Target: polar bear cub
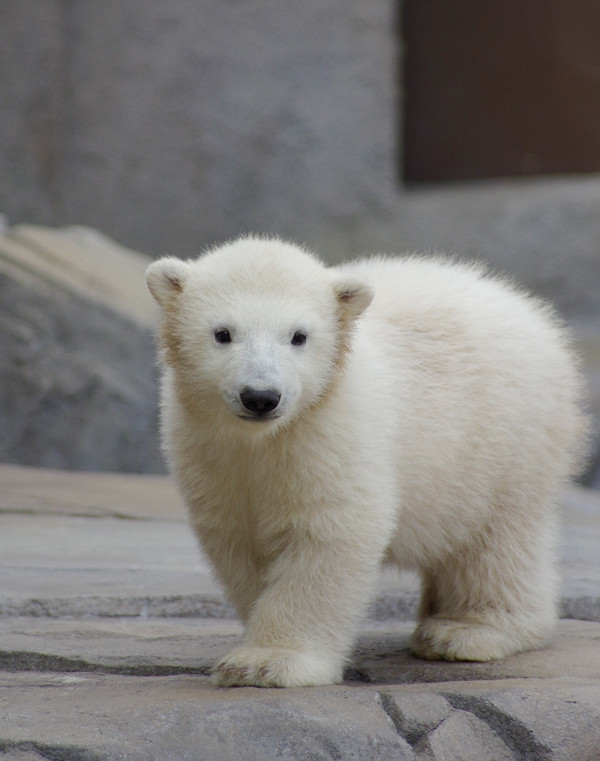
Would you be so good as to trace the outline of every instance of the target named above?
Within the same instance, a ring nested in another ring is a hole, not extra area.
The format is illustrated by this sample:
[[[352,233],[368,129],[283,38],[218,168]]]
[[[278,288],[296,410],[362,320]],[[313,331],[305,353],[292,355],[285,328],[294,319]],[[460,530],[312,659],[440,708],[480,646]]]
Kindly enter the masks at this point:
[[[431,659],[486,661],[544,644],[556,619],[556,575],[554,567],[555,498],[576,464],[583,426],[579,410],[580,380],[566,337],[549,308],[475,266],[451,263],[441,258],[372,258],[329,269],[307,251],[274,239],[247,236],[189,262],[167,257],[149,265],[146,282],[161,308],[162,420],[165,453],[189,508],[193,529],[245,626],[244,642],[215,666],[214,679],[220,685],[297,686],[338,682],[383,562],[419,572],[423,591],[411,645],[415,655]]]

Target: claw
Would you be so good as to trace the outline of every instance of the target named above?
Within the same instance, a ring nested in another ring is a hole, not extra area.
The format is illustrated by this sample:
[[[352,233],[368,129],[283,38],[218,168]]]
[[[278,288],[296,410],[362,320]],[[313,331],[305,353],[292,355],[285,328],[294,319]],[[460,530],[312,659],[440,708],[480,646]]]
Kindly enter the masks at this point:
[[[214,675],[221,678],[223,684],[231,686],[237,684],[243,683],[247,678],[249,670],[248,666],[235,666],[234,664],[226,663],[222,663],[217,666],[214,671]]]

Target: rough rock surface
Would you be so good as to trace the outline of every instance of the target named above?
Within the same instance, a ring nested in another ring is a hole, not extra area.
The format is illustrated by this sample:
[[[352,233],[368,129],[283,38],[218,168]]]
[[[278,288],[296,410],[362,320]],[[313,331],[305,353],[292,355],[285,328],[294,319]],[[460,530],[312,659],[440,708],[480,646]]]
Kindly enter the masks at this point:
[[[210,759],[216,761],[348,759],[380,761],[598,761],[600,745],[600,496],[577,487],[565,497],[562,557],[564,611],[589,620],[563,619],[547,648],[490,663],[451,663],[423,661],[410,656],[407,645],[416,594],[414,578],[382,575],[371,617],[363,624],[343,685],[289,690],[213,687],[208,676],[211,665],[239,639],[242,630],[213,580],[186,524],[184,508],[171,483],[165,477],[71,473],[0,465],[0,759],[14,760],[57,759],[69,761]]]
[[[49,229],[19,225],[0,236],[0,378],[0,461],[74,469],[154,472],[164,470],[158,444],[157,425],[157,383],[152,336],[153,306],[145,287],[144,273],[148,260],[140,254],[122,248],[95,231],[83,228]]]

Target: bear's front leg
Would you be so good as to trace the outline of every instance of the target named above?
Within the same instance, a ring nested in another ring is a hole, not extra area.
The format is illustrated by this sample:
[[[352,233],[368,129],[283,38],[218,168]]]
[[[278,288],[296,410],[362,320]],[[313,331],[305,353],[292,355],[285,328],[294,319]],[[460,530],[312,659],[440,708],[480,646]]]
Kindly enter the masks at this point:
[[[248,620],[244,641],[216,665],[213,678],[216,684],[222,686],[252,685],[270,687],[281,687],[323,685],[341,681],[345,659],[354,639],[357,623],[364,611],[376,577],[383,548],[364,542],[326,542],[307,536],[301,540],[296,536],[268,570],[265,588],[257,600]]]

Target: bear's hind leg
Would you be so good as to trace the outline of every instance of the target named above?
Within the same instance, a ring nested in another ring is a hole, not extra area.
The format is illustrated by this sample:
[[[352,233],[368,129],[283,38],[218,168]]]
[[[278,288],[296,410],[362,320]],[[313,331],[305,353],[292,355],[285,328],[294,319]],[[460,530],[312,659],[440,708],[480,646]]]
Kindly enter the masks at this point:
[[[411,639],[411,648],[417,656],[429,659],[480,661],[496,660],[511,654],[544,646],[556,622],[556,575],[553,565],[553,530],[549,519],[545,530],[538,523],[536,532],[491,529],[467,547],[423,575],[423,588],[417,627]]]

